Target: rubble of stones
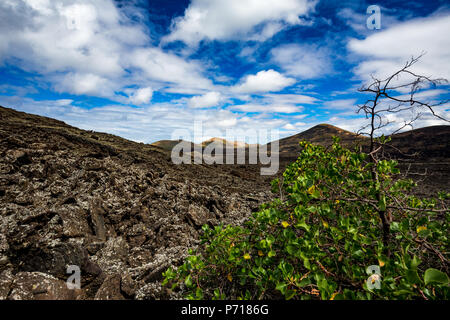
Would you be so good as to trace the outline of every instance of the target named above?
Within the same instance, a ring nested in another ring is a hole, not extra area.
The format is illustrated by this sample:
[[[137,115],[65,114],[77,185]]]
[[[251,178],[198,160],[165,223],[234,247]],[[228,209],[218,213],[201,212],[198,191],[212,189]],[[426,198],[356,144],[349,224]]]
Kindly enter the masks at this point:
[[[177,266],[198,243],[202,224],[240,224],[271,197],[268,180],[260,180],[258,168],[241,168],[237,166],[173,165],[165,154],[144,145],[109,135],[76,129],[56,120],[21,113],[0,107],[0,299],[178,299],[180,294],[171,292],[161,286],[162,274],[169,266]],[[81,273],[81,289],[67,288],[67,268],[71,265],[79,266]]]

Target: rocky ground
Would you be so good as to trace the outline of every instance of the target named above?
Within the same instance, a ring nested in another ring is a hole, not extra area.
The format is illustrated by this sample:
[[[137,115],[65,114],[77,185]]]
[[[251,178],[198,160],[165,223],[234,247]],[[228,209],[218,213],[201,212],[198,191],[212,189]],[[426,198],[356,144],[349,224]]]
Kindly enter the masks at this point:
[[[79,130],[56,120],[21,113],[0,107],[0,299],[160,299],[177,298],[161,288],[162,272],[171,265],[178,264],[187,254],[187,249],[196,246],[202,224],[240,223],[270,197],[269,184],[270,178],[262,179],[256,166],[235,166],[173,165],[167,155],[148,145],[135,143],[110,135]],[[65,281],[69,276],[66,271],[67,265],[78,265],[81,270],[81,290],[68,290]]]
[[[0,107],[0,299],[177,299],[177,295],[161,288],[162,272],[170,266],[179,264],[187,254],[187,249],[197,246],[202,224],[241,224],[262,203],[272,199],[269,182],[274,177],[260,176],[260,166],[238,165],[173,165],[166,151],[154,146],[132,142],[112,135],[77,129],[57,120],[31,115]],[[447,156],[435,151],[432,165],[423,159],[413,164],[411,172],[423,173],[426,168],[429,176],[409,174],[413,179],[424,180],[418,192],[426,196],[438,190],[449,190],[450,173]],[[77,265],[81,270],[81,290],[69,290],[65,282],[70,275],[66,273],[68,265]],[[437,140],[446,148],[449,139],[444,136]],[[408,166],[406,162],[401,164],[406,171]]]

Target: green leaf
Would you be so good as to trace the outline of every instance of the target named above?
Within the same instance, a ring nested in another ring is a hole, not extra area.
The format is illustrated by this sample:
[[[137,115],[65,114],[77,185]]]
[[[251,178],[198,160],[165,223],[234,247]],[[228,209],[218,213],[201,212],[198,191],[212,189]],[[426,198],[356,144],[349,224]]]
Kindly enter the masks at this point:
[[[185,283],[187,287],[191,287],[192,286],[192,282],[191,275],[188,275],[185,279]]]
[[[196,298],[202,300],[203,298],[203,291],[202,289],[198,287],[196,290]]]
[[[296,224],[295,225],[296,228],[304,228],[307,232],[311,229],[310,228],[307,223],[306,223],[304,219],[301,221],[300,221]]]
[[[411,261],[411,268],[416,269],[421,262],[422,261],[418,258],[416,257],[418,256],[414,256],[412,260]]]
[[[295,290],[288,289],[287,291],[286,289],[285,295],[285,299],[288,300],[292,299],[295,296],[296,292]]]
[[[399,223],[397,222],[392,222],[390,226],[390,230],[396,232],[394,231],[399,231],[400,227],[399,229]]]
[[[431,236],[432,232],[429,230],[424,230],[419,232],[419,237],[423,238],[427,238],[427,237]]]
[[[399,290],[392,293],[397,296],[407,295],[411,294],[411,291],[410,290],[403,289]]]
[[[413,283],[416,284],[420,282],[420,279],[418,275],[416,270],[408,269],[406,272],[406,279],[407,279],[409,283]]]
[[[214,298],[216,299],[220,299],[220,293],[219,289],[216,288],[214,291]]]
[[[424,277],[424,281],[426,285],[434,283],[439,284],[444,284],[442,285],[448,284],[449,280],[447,274],[438,270],[433,268],[430,268],[425,271]]]
[[[308,258],[304,258],[303,261],[304,267],[309,270],[311,269],[311,267],[310,262]]]
[[[286,283],[282,282],[278,283],[276,286],[276,290],[280,291],[283,294],[285,294],[286,290]]]

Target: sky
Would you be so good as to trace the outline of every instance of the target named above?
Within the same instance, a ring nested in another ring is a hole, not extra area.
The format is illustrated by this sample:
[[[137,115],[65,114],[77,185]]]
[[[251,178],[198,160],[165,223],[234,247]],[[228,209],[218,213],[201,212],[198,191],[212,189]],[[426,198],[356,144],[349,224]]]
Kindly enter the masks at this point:
[[[131,140],[148,143],[164,139],[173,139],[178,130],[192,130],[195,122],[201,121],[204,132],[202,139],[212,136],[225,136],[226,129],[257,130],[278,130],[280,137],[290,136],[322,122],[356,132],[367,120],[355,111],[369,97],[357,91],[373,77],[384,77],[399,69],[413,56],[426,53],[414,67],[414,71],[436,78],[450,79],[450,6],[446,0],[416,1],[379,1],[375,3],[363,1],[285,0],[128,0],[1,0],[0,5],[0,105],[18,110],[59,119],[79,128],[115,134]],[[449,85],[425,88],[419,94],[429,103],[449,98]],[[366,13],[370,4],[380,7],[380,29],[369,28],[366,23],[372,12]],[[425,113],[414,127],[448,124]],[[391,116],[392,124],[386,130],[401,126],[410,114],[400,113]],[[441,116],[450,118],[449,103],[436,109]]]

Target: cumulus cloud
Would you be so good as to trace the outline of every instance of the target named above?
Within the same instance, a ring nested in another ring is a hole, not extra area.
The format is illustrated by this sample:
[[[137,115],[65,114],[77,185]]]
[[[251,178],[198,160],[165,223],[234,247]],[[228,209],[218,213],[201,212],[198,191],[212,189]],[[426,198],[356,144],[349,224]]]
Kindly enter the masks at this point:
[[[0,7],[7,17],[7,21],[18,19],[25,22],[25,26],[10,25],[10,27],[3,25],[0,37],[3,46],[1,52],[3,59],[11,57],[20,59],[22,64],[26,69],[39,72],[72,71],[76,68],[80,72],[89,72],[101,75],[120,75],[123,71],[120,62],[120,57],[125,45],[131,42],[138,44],[144,44],[148,39],[141,27],[133,24],[120,14],[111,0],[87,1],[67,1],[60,3],[44,1],[20,0],[18,1],[2,1]]]
[[[358,77],[364,80],[369,80],[371,74],[383,78],[402,67],[411,56],[418,56],[423,52],[427,52],[414,67],[414,71],[428,76],[450,78],[450,41],[448,34],[448,30],[450,30],[450,16],[447,12],[445,16],[414,19],[403,23],[398,24],[388,29],[370,35],[363,40],[351,39],[348,44],[349,51],[350,50],[363,58],[354,71]]]
[[[301,112],[305,109],[303,105],[313,105],[320,101],[317,98],[306,95],[282,94],[264,94],[259,96],[257,95],[250,99],[248,103],[232,105],[227,109],[242,112],[272,114],[276,113],[281,114],[289,114],[290,118],[295,119],[303,118],[307,115],[292,115],[292,114]]]
[[[405,111],[393,114],[388,114],[382,118],[383,122],[389,121],[389,124],[378,131],[377,134],[379,135],[383,134],[388,135],[404,126],[404,124],[409,122],[414,115],[408,111]],[[340,128],[354,132],[356,132],[368,124],[368,120],[361,116],[349,118],[339,115],[340,116],[331,117],[327,122]],[[430,113],[424,113],[420,118],[413,123],[413,128],[418,128],[439,125],[447,125],[449,123],[432,116]],[[437,112],[444,117],[449,118],[450,112],[445,107],[441,108],[437,108]],[[412,128],[408,126],[399,131],[406,131]]]
[[[272,104],[257,104],[249,103],[251,104],[235,105],[231,106],[227,109],[244,112],[279,113],[297,113],[302,111],[304,109],[300,106],[290,105],[286,105],[280,104],[282,105]]]
[[[236,86],[233,90],[239,93],[256,93],[275,92],[280,91],[286,87],[293,85],[296,82],[295,79],[289,78],[284,76],[278,72],[272,69],[265,71],[264,70],[259,72],[255,75],[251,75],[247,76],[241,84]]]
[[[448,94],[448,91],[443,89],[428,89],[430,90],[425,90],[419,91],[414,94],[415,99],[418,99],[425,102],[429,104],[435,104],[439,99],[439,97],[444,96]],[[406,100],[410,99],[410,94],[403,94],[401,95],[395,96],[395,98],[403,100]]]
[[[331,56],[327,48],[321,47],[311,44],[306,45],[296,44],[288,44],[272,49],[271,53],[273,62],[279,66],[289,75],[304,79],[318,78],[332,71]]]
[[[127,87],[136,86],[141,87],[150,85],[156,88],[167,88],[174,87],[173,91],[182,90],[196,90],[200,87],[208,87],[212,83],[202,75],[203,68],[197,63],[181,58],[174,54],[163,52],[161,48],[151,46],[146,25],[128,16],[137,14],[138,7],[129,7],[126,12],[118,8],[113,0],[69,0],[61,2],[44,0],[2,0],[0,4],[0,64],[11,63],[23,70],[43,75],[56,91],[77,94],[83,94],[104,97],[123,103],[122,94]],[[130,69],[135,72],[129,74]]]
[[[447,34],[450,29],[450,16],[448,12],[444,15],[434,15],[430,17],[413,19],[396,25],[388,29],[369,36],[362,40],[352,39],[348,45],[349,50],[361,57],[361,61],[354,70],[357,77],[368,83],[372,82],[372,75],[380,79],[384,79],[404,66],[407,60],[414,56],[416,57],[425,52],[419,61],[409,69],[415,73],[434,78],[445,78],[450,79],[450,67],[448,63],[450,59],[450,39]],[[440,96],[448,95],[448,90],[429,90],[433,88],[423,88],[414,96],[418,99],[428,103],[436,103]],[[415,115],[407,111],[389,115],[384,119],[393,123],[384,130],[388,132],[398,128]],[[417,111],[424,113],[420,120],[414,124],[419,127],[425,125],[447,124],[432,116],[427,109]],[[415,80],[410,74],[394,79],[393,85],[403,84]],[[445,118],[449,118],[448,106],[436,108],[436,112]],[[399,94],[407,94],[410,88],[398,89]],[[385,99],[381,103],[386,105],[390,102]],[[406,98],[406,95],[400,95],[399,98]]]
[[[70,73],[63,75],[59,75],[53,76],[54,87],[57,92],[64,92],[79,95],[88,95],[104,97],[109,97],[114,95],[113,89],[114,85],[107,79],[98,75],[90,73]]]
[[[356,98],[353,98],[349,99],[338,99],[330,101],[327,101],[323,103],[323,107],[326,108],[331,111],[338,112],[346,112],[354,113],[357,111],[356,107],[357,103],[357,99]]]
[[[287,104],[314,104],[319,101],[318,100],[317,98],[307,95],[299,94],[265,94],[263,97],[264,100],[270,102],[270,103]]]
[[[188,61],[176,55],[164,52],[158,48],[145,48],[141,49],[137,49],[127,57],[129,66],[136,69],[136,72],[141,73],[147,79],[164,83],[174,84],[185,89],[184,92],[189,90],[198,92],[199,88],[203,90],[212,87],[212,83],[201,74],[203,68],[200,63],[193,61]],[[176,92],[178,90],[172,90],[172,92]]]
[[[204,95],[192,97],[188,102],[189,107],[194,108],[207,108],[217,106],[220,102],[222,98],[220,93],[218,92],[209,92],[205,94]]]
[[[151,87],[147,87],[143,88],[140,88],[133,92],[129,97],[130,102],[135,105],[137,105],[148,104],[151,100],[153,95],[153,91]]]
[[[285,125],[284,124],[283,129],[290,130],[295,130],[296,128],[295,126],[290,123],[289,123]]]
[[[193,0],[182,17],[176,18],[173,23],[172,32],[166,37],[166,41],[171,41],[180,40],[190,45],[195,45],[203,39],[212,40],[247,39],[258,40],[265,40],[281,30],[287,25],[297,25],[302,23],[301,16],[307,16],[314,7],[317,1],[304,0]]]

